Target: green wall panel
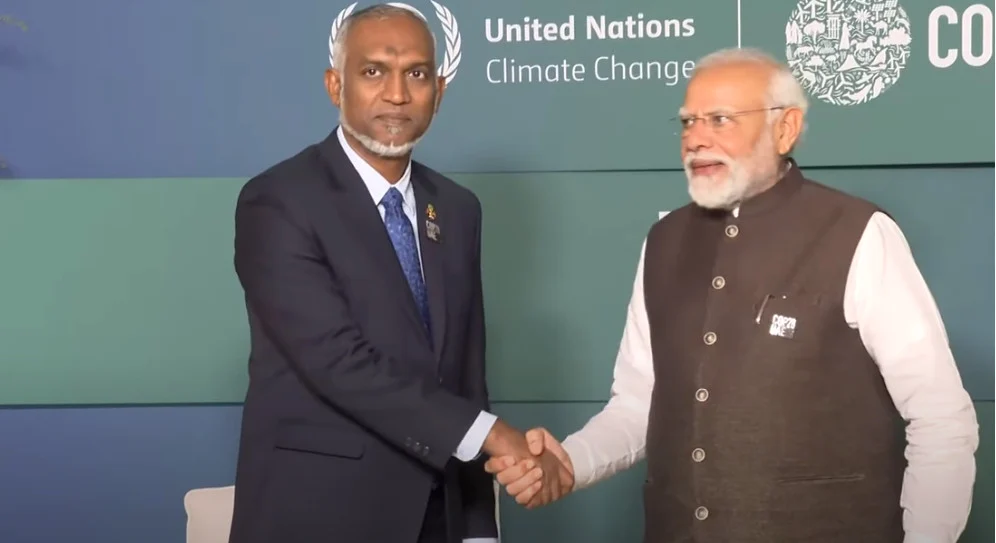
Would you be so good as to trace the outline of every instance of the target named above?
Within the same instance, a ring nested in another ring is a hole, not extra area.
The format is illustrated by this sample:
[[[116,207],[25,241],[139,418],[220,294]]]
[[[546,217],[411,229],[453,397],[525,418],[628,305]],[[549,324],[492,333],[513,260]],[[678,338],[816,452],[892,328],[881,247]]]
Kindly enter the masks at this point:
[[[569,541],[573,543],[640,543],[643,529],[642,486],[646,465],[642,462],[630,470],[543,508],[527,510],[519,506],[503,491],[500,506],[503,543],[532,543],[538,541]],[[976,454],[977,472],[972,509],[967,527],[958,543],[991,543],[994,539],[994,404],[990,402],[975,402],[980,428],[980,446]],[[544,425],[560,440],[581,427],[590,417],[601,409],[602,403],[525,403],[501,404],[495,407],[500,415],[521,429]]]
[[[106,404],[240,402],[246,385],[247,332],[242,297],[232,266],[232,226],[234,203],[242,179],[9,180],[0,185],[0,245],[5,279],[0,285],[0,370],[0,404]],[[685,183],[680,172],[592,172],[586,173],[482,174],[455,177],[480,195],[485,211],[485,272],[490,342],[489,380],[496,400],[605,400],[641,241],[660,210],[672,209],[687,202]],[[900,220],[941,309],[966,384],[975,399],[993,399],[993,168],[810,171],[812,176],[881,203]]]

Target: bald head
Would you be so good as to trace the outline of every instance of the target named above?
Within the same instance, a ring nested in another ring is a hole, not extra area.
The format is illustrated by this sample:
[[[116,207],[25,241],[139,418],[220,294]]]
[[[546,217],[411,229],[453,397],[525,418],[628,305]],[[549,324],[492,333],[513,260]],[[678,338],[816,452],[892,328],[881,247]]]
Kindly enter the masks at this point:
[[[340,68],[344,66],[346,53],[349,47],[350,36],[357,25],[362,26],[363,21],[383,21],[393,18],[399,18],[406,19],[417,26],[417,30],[431,43],[433,59],[435,58],[436,40],[423,15],[412,7],[404,5],[382,4],[377,4],[356,11],[346,18],[339,27],[336,39],[333,43],[333,65]]]
[[[701,205],[712,208],[729,208],[768,188],[777,181],[784,158],[792,152],[802,132],[805,112],[808,106],[805,94],[787,67],[760,51],[748,49],[727,49],[709,55],[699,61],[688,85],[684,103],[679,113],[682,121],[682,155],[690,183],[689,190],[694,200]]]

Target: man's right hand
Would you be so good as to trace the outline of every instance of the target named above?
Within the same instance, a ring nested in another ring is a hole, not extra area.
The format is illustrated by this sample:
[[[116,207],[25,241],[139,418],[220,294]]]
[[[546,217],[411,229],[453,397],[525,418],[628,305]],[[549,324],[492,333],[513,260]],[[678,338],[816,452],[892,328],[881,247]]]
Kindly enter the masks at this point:
[[[534,463],[528,459],[523,461],[513,455],[493,455],[485,466],[486,471],[496,475],[496,479],[518,503],[530,509],[544,505],[561,498],[572,490],[574,485],[573,465],[568,454],[550,432],[543,428],[534,428],[526,433],[525,439],[528,444],[529,452],[538,459]]]
[[[534,455],[530,452],[529,445],[524,434],[499,418],[493,425],[485,439],[482,448],[483,452],[492,457],[511,457],[519,461],[533,459]]]

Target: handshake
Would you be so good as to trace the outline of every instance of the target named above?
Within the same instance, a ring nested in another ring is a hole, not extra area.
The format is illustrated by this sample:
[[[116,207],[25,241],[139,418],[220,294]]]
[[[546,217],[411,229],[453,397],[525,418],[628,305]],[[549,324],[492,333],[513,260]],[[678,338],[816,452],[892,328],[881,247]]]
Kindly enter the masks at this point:
[[[568,494],[574,487],[573,466],[569,456],[558,441],[544,428],[534,428],[524,434],[499,419],[485,440],[483,450],[491,457],[484,466],[487,472],[496,476],[497,480],[518,503],[530,509],[548,504]]]

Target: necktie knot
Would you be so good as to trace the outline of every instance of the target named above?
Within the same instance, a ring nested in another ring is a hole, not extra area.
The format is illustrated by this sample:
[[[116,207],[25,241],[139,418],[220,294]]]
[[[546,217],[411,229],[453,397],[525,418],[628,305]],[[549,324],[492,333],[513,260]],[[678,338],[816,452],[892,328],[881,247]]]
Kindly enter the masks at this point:
[[[381,201],[386,210],[402,211],[403,198],[400,192],[396,187],[391,187],[384,196]]]

